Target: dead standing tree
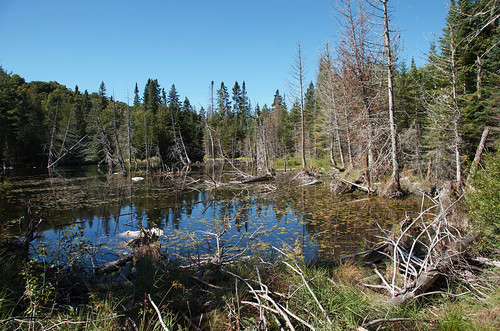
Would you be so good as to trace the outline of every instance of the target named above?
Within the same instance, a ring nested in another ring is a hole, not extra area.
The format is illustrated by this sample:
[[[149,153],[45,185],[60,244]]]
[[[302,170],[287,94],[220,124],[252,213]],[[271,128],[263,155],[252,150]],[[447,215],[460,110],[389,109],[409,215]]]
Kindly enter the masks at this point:
[[[64,132],[59,132],[59,127],[58,122],[60,121],[59,116],[60,101],[56,105],[56,109],[54,119],[48,150],[47,168],[49,169],[54,168],[66,157],[70,155],[73,151],[83,144],[84,140],[88,137],[88,133],[81,137],[80,138],[72,128],[74,116],[73,108],[71,108],[67,117],[67,120]],[[59,143],[59,147],[57,152],[54,150]],[[72,146],[68,147],[69,143]]]
[[[303,58],[300,42],[297,45],[297,53],[295,59],[291,68],[291,81],[289,85],[293,96],[299,101],[300,108],[301,124],[301,138],[300,151],[302,163],[302,168],[306,168],[305,147],[305,130],[304,107],[304,80],[306,72],[304,67]]]
[[[373,47],[373,30],[370,25],[370,14],[362,2],[358,0],[356,8],[352,5],[351,0],[340,0],[340,7],[336,9],[340,16],[339,23],[341,27],[341,41],[336,45],[342,68],[342,79],[346,87],[347,97],[342,101],[347,102],[346,108],[353,107],[352,103],[358,103],[361,111],[356,118],[349,119],[359,127],[357,137],[364,137],[364,143],[366,147],[366,180],[369,187],[375,161],[375,150],[376,134],[374,125],[375,117],[375,107],[379,89],[374,70],[377,62],[377,55]]]
[[[389,120],[391,143],[392,174],[390,184],[386,191],[388,196],[398,197],[403,195],[400,184],[398,153],[397,130],[396,131],[395,110],[394,89],[393,85],[394,77],[394,63],[391,45],[391,39],[389,25],[388,9],[387,6],[389,0],[378,0],[382,3],[384,35],[384,51],[387,62],[386,64],[387,68],[387,79],[388,101]]]
[[[114,100],[113,102],[113,131],[115,147],[115,153],[120,169],[120,173],[124,176],[128,175],[127,174],[127,173],[125,165],[118,135],[117,122],[116,102]]]
[[[317,91],[320,109],[325,123],[325,131],[327,132],[330,143],[330,157],[333,167],[337,167],[336,161],[334,155],[334,149],[336,145],[340,159],[341,167],[343,170],[345,166],[344,152],[340,132],[340,118],[339,110],[340,106],[339,97],[340,93],[338,86],[338,76],[333,65],[328,43],[324,47],[320,60],[320,64],[318,76]]]

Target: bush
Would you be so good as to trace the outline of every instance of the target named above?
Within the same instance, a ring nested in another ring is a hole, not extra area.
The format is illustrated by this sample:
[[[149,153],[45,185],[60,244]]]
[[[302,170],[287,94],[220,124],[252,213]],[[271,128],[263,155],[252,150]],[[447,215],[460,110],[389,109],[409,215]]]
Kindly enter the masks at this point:
[[[499,232],[500,221],[500,148],[496,153],[486,157],[485,165],[484,169],[480,169],[472,180],[466,192],[468,209],[470,215],[484,235],[486,240],[489,241],[489,248],[497,248],[500,243],[500,230]],[[494,247],[490,244],[493,243]]]

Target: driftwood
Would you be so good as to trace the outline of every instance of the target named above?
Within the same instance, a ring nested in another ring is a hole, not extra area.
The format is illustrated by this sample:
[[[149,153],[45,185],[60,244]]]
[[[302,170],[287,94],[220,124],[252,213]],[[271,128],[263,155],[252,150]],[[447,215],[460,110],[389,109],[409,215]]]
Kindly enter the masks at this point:
[[[254,178],[247,180],[246,180],[239,182],[242,184],[247,184],[271,180],[275,178],[276,177],[270,174],[266,174],[266,175],[259,177]]]
[[[448,217],[453,214],[456,204],[460,199],[448,204],[443,204],[450,198],[445,196],[448,191],[442,190],[438,199],[429,198],[424,194],[422,200],[422,208],[420,213],[416,218],[408,217],[400,223],[399,235],[395,235],[394,231],[384,230],[379,226],[384,235],[380,244],[384,244],[386,248],[382,251],[378,250],[392,266],[384,275],[378,271],[376,263],[370,263],[374,268],[375,277],[379,280],[379,284],[363,284],[367,287],[387,290],[391,297],[390,301],[397,305],[404,304],[410,300],[433,293],[428,291],[440,277],[457,277],[457,272],[464,261],[464,252],[468,245],[477,237],[472,231],[463,237],[459,230],[452,225]],[[426,198],[434,203],[429,208],[424,208]],[[437,212],[432,220],[427,219],[433,212]]]
[[[475,235],[472,234],[467,237],[463,238],[455,243],[448,249],[444,251],[436,262],[418,276],[416,280],[394,295],[391,301],[396,304],[403,304],[409,300],[414,298],[426,292],[435,282],[439,277],[442,274],[456,262],[460,259],[464,249],[475,239]]]
[[[472,261],[473,261],[487,267],[493,267],[500,268],[500,261],[494,260],[489,259],[484,257],[477,257],[472,259]]]
[[[361,185],[361,181],[357,180],[356,182],[351,182],[345,179],[341,178],[339,178],[346,186],[345,188],[341,190],[341,194],[350,193],[352,192],[357,188],[367,192],[371,194],[375,193],[374,192],[370,187],[366,187]]]
[[[302,187],[305,186],[309,186],[319,184],[323,182],[320,180],[312,180],[314,181],[307,182],[301,185]]]

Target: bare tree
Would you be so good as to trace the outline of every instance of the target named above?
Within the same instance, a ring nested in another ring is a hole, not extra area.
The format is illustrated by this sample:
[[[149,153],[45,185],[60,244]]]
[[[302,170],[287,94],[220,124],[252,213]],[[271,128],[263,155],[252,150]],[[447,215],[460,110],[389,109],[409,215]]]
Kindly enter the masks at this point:
[[[305,168],[306,167],[305,146],[305,130],[304,107],[304,86],[305,68],[304,68],[302,52],[300,42],[298,42],[297,47],[297,53],[295,59],[291,68],[291,79],[290,86],[292,94],[298,101],[299,99],[301,118],[301,143],[300,150],[302,163],[302,167]]]
[[[345,168],[345,163],[341,137],[340,132],[339,113],[338,109],[340,104],[338,98],[340,92],[337,86],[338,78],[332,63],[331,56],[328,43],[326,43],[320,58],[320,66],[318,74],[317,92],[319,103],[325,122],[325,130],[330,141],[330,158],[333,166],[336,167],[336,161],[334,155],[334,146],[336,143],[342,168]]]
[[[131,167],[132,161],[132,150],[131,135],[131,131],[130,112],[129,99],[127,94],[127,138],[128,154],[129,172],[131,171],[132,165]]]
[[[369,187],[375,164],[375,147],[377,135],[375,131],[376,100],[379,98],[380,82],[377,77],[378,56],[374,41],[375,37],[370,18],[372,13],[367,10],[365,3],[360,0],[339,0],[340,5],[337,9],[340,28],[340,40],[336,47],[341,65],[342,83],[344,84],[345,94],[343,99],[344,107],[354,110],[348,121],[358,128],[355,137],[358,142],[357,146],[363,145],[358,154],[363,153],[364,157],[357,157],[366,161],[366,180]]]
[[[116,103],[113,97],[113,131],[115,146],[115,153],[117,157],[118,163],[120,167],[120,173],[124,176],[128,175],[127,174],[124,161],[118,136],[117,124],[116,113]]]
[[[383,6],[384,36],[384,46],[387,63],[387,77],[388,99],[389,120],[391,141],[392,176],[390,185],[389,186],[391,191],[390,194],[401,195],[402,191],[400,185],[399,166],[397,144],[397,137],[395,117],[394,92],[393,85],[393,72],[394,66],[391,47],[391,42],[389,26],[389,22],[387,6],[388,0],[380,0]]]

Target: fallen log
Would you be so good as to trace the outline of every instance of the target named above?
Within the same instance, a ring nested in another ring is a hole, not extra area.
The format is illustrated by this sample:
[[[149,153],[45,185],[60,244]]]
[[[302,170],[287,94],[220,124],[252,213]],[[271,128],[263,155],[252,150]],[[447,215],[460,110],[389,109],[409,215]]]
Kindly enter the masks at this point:
[[[471,233],[469,235],[455,242],[450,248],[446,249],[436,261],[420,273],[416,279],[398,292],[393,295],[391,302],[397,305],[401,305],[414,298],[427,292],[428,289],[433,285],[440,275],[445,273],[446,269],[450,268],[455,262],[461,259],[463,252],[468,245],[476,238],[477,234]]]
[[[267,173],[269,174],[267,174],[263,176],[254,178],[247,180],[242,181],[239,183],[243,184],[247,184],[254,183],[258,182],[267,181],[274,179],[275,177],[274,175]]]
[[[354,187],[355,187],[362,190],[367,192],[370,194],[376,193],[370,187],[366,187],[354,182],[351,182],[345,179],[341,178],[338,178],[345,184],[352,186],[350,187],[348,186],[346,189],[342,190],[341,194],[342,193],[346,193],[343,191],[353,192],[351,191],[355,191],[351,189]]]
[[[116,260],[108,262],[96,270],[100,273],[104,273],[113,272],[118,270],[129,262],[133,260],[133,254],[129,254],[121,257]]]
[[[493,267],[500,268],[500,261],[494,260],[489,259],[484,257],[476,257],[471,260],[485,266],[495,268]]]
[[[301,187],[307,186],[314,185],[322,183],[322,181],[320,180],[313,180],[313,181],[302,184]]]

